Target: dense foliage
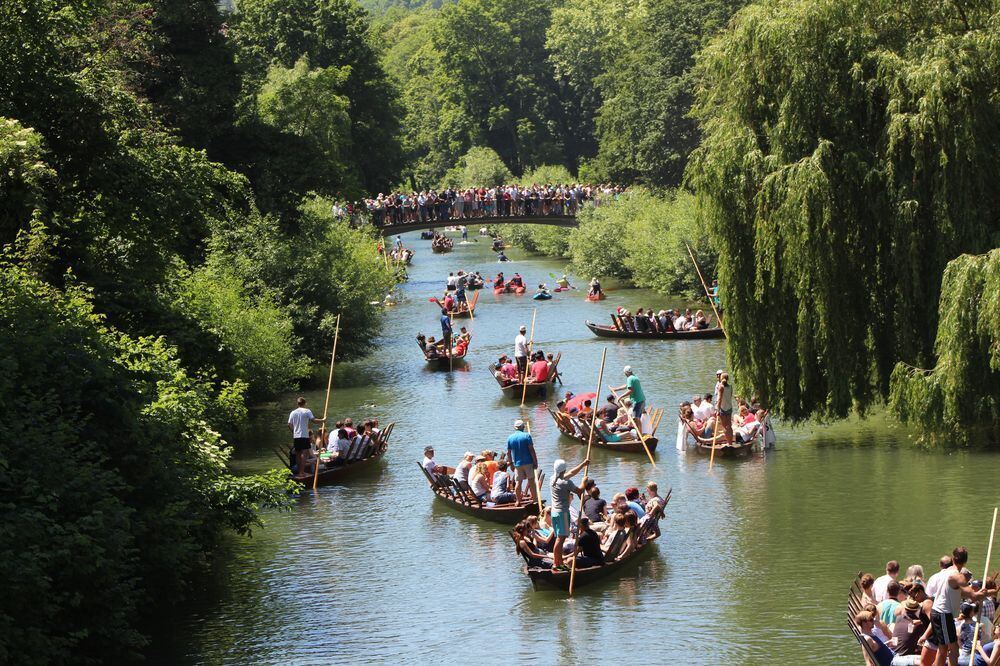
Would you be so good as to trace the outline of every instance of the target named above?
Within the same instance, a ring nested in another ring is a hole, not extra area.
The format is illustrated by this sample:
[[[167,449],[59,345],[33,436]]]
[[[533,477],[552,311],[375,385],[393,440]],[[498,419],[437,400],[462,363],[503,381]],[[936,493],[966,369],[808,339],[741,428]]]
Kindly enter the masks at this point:
[[[962,252],[979,252],[998,245],[1000,120],[1000,26],[992,3],[825,0],[764,0],[746,8],[700,56],[698,116],[705,138],[689,171],[720,254],[719,275],[728,312],[729,354],[739,388],[753,387],[786,417],[841,416],[886,397],[891,371],[899,361],[918,366],[932,365],[941,277],[946,263]]]
[[[261,508],[285,502],[287,470],[237,477],[227,471],[229,449],[218,433],[231,432],[247,417],[247,402],[293,388],[315,361],[327,362],[334,318],[343,311],[345,324],[337,355],[354,358],[368,351],[382,321],[378,304],[395,281],[377,255],[374,235],[336,221],[324,192],[381,185],[397,178],[395,102],[368,36],[367,17],[351,3],[328,3],[320,16],[332,33],[288,50],[299,24],[266,25],[269,42],[247,25],[237,42],[214,1],[163,2],[26,0],[0,4],[0,252],[0,563],[7,593],[0,602],[0,662],[116,662],[134,658],[146,640],[136,628],[155,606],[182,600],[194,569],[206,560],[223,529],[248,534]],[[269,7],[261,3],[255,16],[264,20]]]
[[[975,256],[963,255],[950,262],[944,274],[935,352],[938,359],[934,368],[925,370],[898,363],[892,375],[890,408],[905,421],[917,423],[931,440],[955,443],[1000,442],[1000,359],[1000,250],[995,249],[985,255]]]
[[[281,503],[288,483],[282,473],[240,479],[225,472],[229,451],[215,430],[243,405],[228,389],[188,374],[163,339],[129,337],[104,326],[81,288],[58,289],[5,262],[0,268],[0,348],[11,351],[0,362],[0,537],[0,569],[5,583],[0,605],[0,661],[11,664],[29,654],[34,662],[105,663],[133,657],[145,640],[135,629],[135,620],[149,599],[168,599],[184,591],[193,568],[214,542],[220,525],[246,533],[256,522],[256,506]]]

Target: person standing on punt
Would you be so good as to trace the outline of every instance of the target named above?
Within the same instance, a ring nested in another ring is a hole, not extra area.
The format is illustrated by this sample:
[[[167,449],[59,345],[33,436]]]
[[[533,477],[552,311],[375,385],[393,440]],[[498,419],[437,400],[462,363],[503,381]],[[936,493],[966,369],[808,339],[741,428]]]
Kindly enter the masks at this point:
[[[625,390],[625,393],[619,396],[619,400],[626,398],[631,398],[632,404],[632,417],[637,420],[641,418],[645,408],[646,399],[640,381],[633,373],[631,366],[627,365],[623,368],[623,372],[626,377],[626,384],[612,389],[616,392]]]
[[[514,343],[514,354],[519,376],[519,378],[523,378],[527,367],[527,348],[528,342],[525,334],[527,330],[525,326],[521,325],[519,329],[519,333],[516,337]]]
[[[726,443],[733,444],[732,416],[733,412],[733,392],[732,387],[729,383],[729,377],[728,373],[723,372],[718,375],[719,380],[715,387],[715,404],[720,423],[724,430]]]
[[[588,464],[590,460],[584,460],[572,469],[568,470],[566,461],[558,458],[554,463],[553,478],[550,484],[551,492],[552,522],[555,539],[553,547],[553,572],[567,568],[563,564],[563,548],[566,538],[570,536],[570,511],[571,493],[582,497],[583,488],[576,485],[569,479]],[[583,482],[585,486],[587,480],[585,476]]]
[[[444,347],[448,356],[452,356],[452,328],[451,319],[447,310],[442,308],[440,321],[442,330],[442,336],[444,343]]]
[[[310,449],[309,425],[323,423],[326,419],[317,419],[311,411],[306,406],[306,399],[302,397],[297,397],[297,408],[290,412],[288,419],[288,427],[292,434],[298,474],[304,474],[306,454]]]
[[[525,422],[519,419],[514,422],[515,432],[508,437],[507,444],[507,453],[508,459],[513,466],[515,501],[520,503],[524,494],[521,483],[527,480],[529,491],[534,477],[534,471],[538,463],[531,435],[525,432]]]

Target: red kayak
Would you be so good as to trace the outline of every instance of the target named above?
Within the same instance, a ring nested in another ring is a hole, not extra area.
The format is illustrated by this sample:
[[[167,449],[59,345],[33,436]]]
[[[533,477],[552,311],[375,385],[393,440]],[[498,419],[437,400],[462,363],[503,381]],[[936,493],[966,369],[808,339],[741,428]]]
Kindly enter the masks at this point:
[[[603,291],[595,295],[588,294],[586,297],[587,300],[592,301],[598,301],[603,300],[607,297]]]

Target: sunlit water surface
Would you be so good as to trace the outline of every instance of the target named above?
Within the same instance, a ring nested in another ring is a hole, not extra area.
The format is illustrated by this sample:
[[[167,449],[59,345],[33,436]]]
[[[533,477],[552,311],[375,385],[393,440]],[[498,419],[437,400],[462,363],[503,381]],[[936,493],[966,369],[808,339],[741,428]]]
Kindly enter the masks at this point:
[[[338,365],[330,415],[373,416],[397,424],[385,459],[341,484],[302,493],[290,512],[269,512],[252,538],[232,538],[220,551],[206,580],[198,581],[194,599],[160,622],[148,656],[153,663],[304,664],[367,662],[448,663],[567,663],[578,660],[640,664],[859,663],[858,650],[845,625],[847,587],[859,569],[875,571],[889,558],[928,566],[957,543],[968,545],[978,571],[988,535],[994,485],[979,472],[996,468],[996,454],[924,452],[882,419],[792,429],[778,425],[778,449],[743,460],[718,460],[710,472],[707,457],[674,449],[676,406],[681,400],[711,389],[715,369],[724,365],[723,341],[663,342],[605,341],[590,334],[583,320],[604,322],[613,306],[661,308],[680,304],[643,290],[614,290],[605,302],[589,303],[575,290],[545,302],[482,290],[474,322],[463,322],[474,334],[468,362],[453,373],[428,370],[413,338],[418,331],[438,335],[437,311],[427,298],[441,294],[447,272],[461,268],[494,275],[498,267],[486,241],[456,246],[451,254],[431,254],[428,242],[411,233],[403,240],[417,252],[398,306],[392,308],[377,353],[363,362]],[[594,391],[603,346],[608,348],[605,383],[622,383],[621,366],[632,364],[654,406],[666,407],[655,471],[643,455],[617,456],[594,448],[591,471],[606,496],[652,479],[675,491],[654,553],[622,576],[579,589],[575,594],[533,591],[503,525],[474,520],[435,501],[415,463],[427,443],[435,446],[439,463],[454,465],[465,450],[503,449],[514,418],[528,416],[544,470],[558,457],[579,461],[585,449],[559,434],[542,406],[503,401],[486,364],[510,349],[519,324],[529,325],[537,306],[536,349],[564,354],[560,365],[568,390]],[[237,445],[236,467],[251,471],[278,465],[273,449],[287,446],[286,417],[295,396],[256,411],[253,424]],[[508,276],[517,270],[533,285],[563,271],[562,263],[510,250],[514,262],[501,266]],[[323,391],[306,393],[315,412],[322,412]]]

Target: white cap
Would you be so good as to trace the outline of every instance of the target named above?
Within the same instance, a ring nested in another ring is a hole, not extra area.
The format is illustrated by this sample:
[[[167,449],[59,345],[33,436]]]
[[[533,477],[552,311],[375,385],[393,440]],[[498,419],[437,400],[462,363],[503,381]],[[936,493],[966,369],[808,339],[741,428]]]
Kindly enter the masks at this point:
[[[717,370],[715,374],[718,376],[719,375],[724,374],[724,371],[720,369],[721,370]]]
[[[514,422],[514,427],[517,429],[523,429],[525,425],[524,421],[520,419],[519,419]]]
[[[632,369],[630,365],[626,365],[623,369],[624,374],[630,374],[632,373]]]
[[[555,476],[558,477],[565,473],[567,468],[567,464],[565,460],[561,459],[556,459],[554,463],[553,471]]]
[[[468,451],[466,451],[463,457],[466,458],[470,458],[474,457],[474,454],[472,452]]]

